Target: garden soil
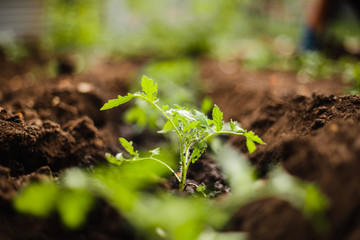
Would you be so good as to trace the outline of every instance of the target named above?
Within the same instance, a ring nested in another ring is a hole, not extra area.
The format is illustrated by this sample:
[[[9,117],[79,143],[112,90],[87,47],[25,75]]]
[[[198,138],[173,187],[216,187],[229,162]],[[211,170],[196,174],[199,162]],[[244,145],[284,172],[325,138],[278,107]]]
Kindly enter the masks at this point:
[[[360,239],[360,160],[360,115],[359,111],[360,97],[353,95],[342,95],[345,85],[337,79],[305,81],[292,73],[272,71],[250,71],[233,64],[222,63],[209,59],[198,60],[204,95],[210,96],[223,111],[226,120],[232,119],[240,122],[244,128],[253,130],[268,144],[260,147],[249,158],[262,177],[266,178],[268,171],[274,166],[280,164],[291,174],[302,179],[316,183],[329,199],[329,205],[326,215],[329,221],[329,232],[320,236],[305,217],[289,203],[281,199],[267,198],[249,203],[235,212],[225,231],[246,231],[253,240],[310,239],[353,240]],[[90,168],[105,161],[104,152],[121,152],[117,139],[120,135],[133,141],[138,146],[152,146],[162,138],[147,130],[139,136],[134,134],[130,125],[124,123],[121,116],[128,105],[104,112],[98,111],[105,101],[128,92],[130,84],[139,78],[145,60],[98,61],[81,74],[63,74],[60,67],[59,76],[48,79],[43,73],[48,59],[44,55],[17,63],[9,63],[0,55],[0,240],[26,239],[141,239],[127,222],[111,206],[99,200],[84,227],[75,231],[66,230],[55,214],[45,219],[41,219],[17,213],[12,207],[11,201],[19,190],[31,181],[42,181],[50,177],[57,177],[63,170],[74,166]],[[189,175],[189,181],[204,183],[219,194],[226,194],[230,191],[216,163],[205,158],[198,161]],[[243,139],[238,138],[227,138],[228,143],[245,152]],[[38,69],[35,75],[32,69]]]

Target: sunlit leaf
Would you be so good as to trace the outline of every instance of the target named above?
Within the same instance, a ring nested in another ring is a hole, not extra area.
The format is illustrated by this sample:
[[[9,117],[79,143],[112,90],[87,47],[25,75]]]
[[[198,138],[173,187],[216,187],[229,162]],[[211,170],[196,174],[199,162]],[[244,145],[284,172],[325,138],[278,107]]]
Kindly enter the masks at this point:
[[[247,131],[244,133],[244,137],[245,136],[253,141],[263,145],[265,145],[265,144],[258,136],[254,134],[255,133],[251,131]]]
[[[93,196],[89,192],[83,191],[64,191],[59,197],[58,208],[59,214],[64,224],[68,227],[72,229],[80,227],[86,220],[87,214],[90,210],[92,206],[94,201]]]
[[[153,82],[153,80],[144,75],[142,78],[141,82],[142,90],[148,97],[150,101],[155,101],[157,98],[157,84]]]
[[[105,156],[109,163],[114,164],[120,166],[123,162],[118,160],[120,159],[119,158],[112,156],[110,153],[106,153]]]
[[[209,126],[208,119],[205,115],[204,113],[197,111],[195,111],[195,117],[198,122],[199,122],[202,127],[207,128]]]
[[[214,107],[212,113],[213,122],[215,126],[216,131],[221,131],[223,126],[223,114],[217,105],[214,105]]]
[[[153,156],[161,154],[160,153],[160,148],[156,148],[154,149],[149,151],[152,155]]]
[[[113,99],[108,101],[108,102],[104,104],[102,108],[100,109],[101,111],[111,109],[127,102],[131,100],[134,96],[133,94],[127,93],[129,94],[125,96],[121,96],[119,95],[117,99]]]
[[[130,142],[128,141],[124,138],[119,138],[119,140],[121,144],[125,149],[128,153],[134,156],[136,156],[136,152],[134,151],[134,147],[132,146],[133,142],[131,140]]]
[[[250,154],[254,152],[256,150],[256,146],[253,140],[247,137],[246,140],[246,145],[248,150]]]
[[[191,122],[184,127],[183,130],[185,132],[191,131],[191,130],[196,128],[199,124],[200,123],[193,121],[195,122]]]

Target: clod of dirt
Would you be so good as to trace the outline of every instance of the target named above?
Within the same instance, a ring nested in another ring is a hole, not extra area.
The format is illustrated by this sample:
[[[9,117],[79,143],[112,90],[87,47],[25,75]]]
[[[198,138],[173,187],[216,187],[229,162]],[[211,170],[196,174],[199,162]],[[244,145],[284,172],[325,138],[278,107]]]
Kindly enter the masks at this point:
[[[359,158],[360,154],[360,127],[358,121],[351,120],[332,121],[326,126],[310,136],[305,136],[287,141],[284,145],[284,155],[283,164],[286,170],[294,175],[310,181],[316,182],[328,197],[330,202],[330,207],[328,211],[328,215],[331,225],[331,231],[329,234],[329,239],[345,239],[344,236],[353,236],[348,239],[360,239],[360,234],[358,231],[360,224],[360,195],[359,188],[360,176],[359,172],[360,166]]]
[[[216,164],[209,158],[205,154],[204,158],[200,158],[197,162],[190,167],[188,173],[188,177],[189,181],[194,183],[198,185],[203,183],[207,187],[207,191],[210,193],[208,197],[215,197],[221,194],[227,193],[231,192],[228,184],[225,180],[223,174],[217,164]],[[189,190],[192,186],[188,186],[186,190],[195,192],[195,189]]]
[[[275,162],[280,162],[284,157],[284,142],[290,139],[312,134],[317,130],[322,128],[332,121],[339,119],[352,119],[356,121],[360,120],[360,112],[357,110],[360,103],[360,96],[349,96],[319,95],[315,94],[311,97],[299,96],[287,97],[280,99],[274,99],[262,105],[258,111],[259,115],[253,118],[249,128],[262,138],[268,144],[265,146],[259,146],[258,150],[250,157],[251,161],[259,168],[263,175],[268,171],[268,167]],[[245,152],[244,138],[233,138],[229,141],[233,144],[240,147]]]
[[[104,147],[91,120],[86,117],[73,121],[68,122],[63,128],[58,124],[48,120],[43,121],[42,127],[35,125],[30,125],[23,121],[19,114],[13,114],[9,113],[5,110],[1,110],[0,115],[0,153],[1,165],[10,169],[11,176],[17,176],[30,173],[44,166],[49,166],[55,173],[64,168],[72,166],[81,166],[83,165],[90,166],[98,161],[104,160]]]

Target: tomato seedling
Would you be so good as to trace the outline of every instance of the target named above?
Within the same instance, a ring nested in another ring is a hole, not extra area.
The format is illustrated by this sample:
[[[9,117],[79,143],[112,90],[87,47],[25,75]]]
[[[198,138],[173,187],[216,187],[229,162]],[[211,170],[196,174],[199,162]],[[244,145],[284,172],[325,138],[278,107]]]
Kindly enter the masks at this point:
[[[165,117],[166,121],[159,133],[176,132],[179,141],[180,157],[180,172],[179,176],[171,167],[161,160],[155,157],[160,153],[159,147],[150,151],[150,157],[140,157],[138,151],[134,150],[132,143],[123,138],[119,139],[121,144],[125,149],[129,153],[130,157],[125,157],[120,153],[115,156],[108,154],[106,156],[109,162],[119,165],[126,162],[149,160],[155,161],[163,165],[173,173],[179,184],[179,190],[183,191],[187,185],[186,180],[187,172],[191,163],[195,163],[206,150],[208,141],[213,137],[219,135],[238,135],[246,137],[246,144],[247,148],[250,153],[254,152],[256,148],[255,142],[261,144],[265,144],[262,140],[251,131],[248,131],[241,128],[236,121],[230,120],[230,123],[224,125],[223,114],[217,105],[214,105],[212,112],[212,119],[209,119],[204,113],[176,105],[172,109],[167,105],[161,106],[158,104],[159,100],[157,97],[158,90],[157,85],[153,80],[143,75],[141,83],[142,92],[129,93],[125,96],[120,96],[116,99],[112,99],[105,103],[100,110],[106,110],[111,109],[127,102],[134,98],[140,99],[149,103],[154,107]],[[204,185],[196,186],[199,192],[204,192]]]

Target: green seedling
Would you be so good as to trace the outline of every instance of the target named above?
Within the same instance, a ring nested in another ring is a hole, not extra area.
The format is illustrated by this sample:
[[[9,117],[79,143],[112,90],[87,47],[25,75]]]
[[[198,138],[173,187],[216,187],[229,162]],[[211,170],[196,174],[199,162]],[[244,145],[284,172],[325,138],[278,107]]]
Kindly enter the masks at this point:
[[[255,143],[261,144],[265,144],[262,140],[251,131],[248,131],[241,128],[236,121],[230,120],[230,123],[224,123],[223,114],[218,106],[214,105],[212,112],[212,119],[210,119],[203,113],[196,110],[192,110],[176,105],[172,109],[167,105],[161,106],[158,104],[159,100],[157,97],[158,90],[157,85],[153,80],[143,75],[141,84],[142,88],[142,92],[129,93],[125,96],[120,96],[116,99],[109,100],[100,110],[106,110],[111,109],[127,102],[134,98],[137,98],[149,103],[165,117],[166,121],[159,133],[175,132],[179,140],[180,162],[180,170],[178,176],[177,172],[164,162],[156,157],[160,152],[159,148],[150,151],[150,156],[145,157],[141,157],[139,153],[134,148],[131,141],[130,142],[123,138],[118,139],[130,156],[125,158],[121,152],[115,156],[108,154],[106,156],[109,162],[120,165],[124,162],[129,162],[149,160],[155,161],[165,166],[175,177],[179,184],[179,191],[183,191],[187,187],[186,178],[190,164],[195,163],[205,151],[208,145],[208,141],[212,138],[218,135],[237,135],[246,137],[246,145],[250,153],[254,152],[256,148]],[[201,186],[196,186],[197,191],[203,193],[205,188]]]

